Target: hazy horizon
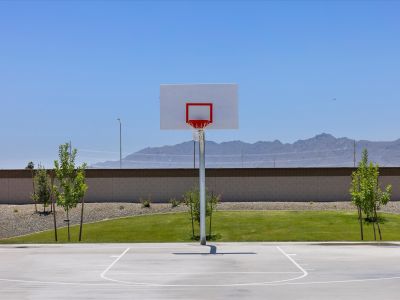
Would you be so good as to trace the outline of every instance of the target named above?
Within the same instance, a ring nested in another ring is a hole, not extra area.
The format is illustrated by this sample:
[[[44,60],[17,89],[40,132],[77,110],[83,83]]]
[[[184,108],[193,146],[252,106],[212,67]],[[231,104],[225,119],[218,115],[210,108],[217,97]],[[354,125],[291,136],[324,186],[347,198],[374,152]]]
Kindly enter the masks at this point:
[[[114,162],[117,169],[119,166],[119,151],[98,151],[78,148],[77,162],[80,164],[84,162],[91,166],[96,167],[96,163]],[[219,145],[236,142],[248,145],[255,145],[261,143],[271,143],[279,141],[283,145],[293,145],[301,141],[307,141],[312,140],[318,137],[332,137],[338,140],[344,138],[351,141],[355,139],[347,137],[340,137],[334,136],[329,133],[323,132],[303,139],[299,139],[292,142],[286,142],[279,139],[271,140],[260,140],[253,142],[248,142],[240,140],[223,141],[221,142],[210,140],[205,141],[208,143],[210,142]],[[123,160],[127,159],[127,156],[135,155],[139,152],[146,153],[146,150],[158,149],[165,147],[176,147],[190,142],[190,149],[189,153],[191,156],[192,150],[192,140],[188,139],[174,144],[153,145],[149,145],[137,151],[128,153],[123,153]],[[47,168],[52,168],[54,160],[57,159],[57,153],[55,150],[53,157],[49,157],[47,160],[41,161],[29,160],[18,166],[5,168],[0,167],[0,169],[23,169],[29,161],[33,161],[36,167],[39,163]],[[400,138],[395,140],[387,141],[356,140],[357,159],[359,159],[362,150],[361,145],[377,142],[378,143],[392,143],[400,140]],[[158,158],[157,154],[152,154],[155,161],[152,163],[157,165],[157,159],[160,159],[158,163],[161,168],[166,166],[161,162],[167,158],[166,153],[160,153]],[[334,152],[338,150],[343,150],[342,147],[325,150],[312,149],[317,154],[324,154],[325,151]],[[85,153],[89,153],[96,159],[88,160],[84,159]],[[325,166],[344,166],[346,165],[335,164],[325,162]],[[173,161],[168,167],[181,167],[180,163],[178,163],[174,166]],[[351,165],[353,160],[352,158],[347,159],[345,163]],[[353,144],[348,146],[349,152],[353,153]],[[310,152],[308,149],[304,152],[297,152],[298,155]],[[206,155],[216,156],[213,153],[206,153]],[[279,161],[285,165],[287,165],[284,160]],[[272,154],[263,153],[270,157]],[[145,161],[143,163],[143,167],[146,168]],[[305,158],[312,163],[309,158]],[[198,146],[196,143],[196,152]],[[191,167],[191,163],[189,163],[189,167]],[[297,159],[301,162],[302,159]]]

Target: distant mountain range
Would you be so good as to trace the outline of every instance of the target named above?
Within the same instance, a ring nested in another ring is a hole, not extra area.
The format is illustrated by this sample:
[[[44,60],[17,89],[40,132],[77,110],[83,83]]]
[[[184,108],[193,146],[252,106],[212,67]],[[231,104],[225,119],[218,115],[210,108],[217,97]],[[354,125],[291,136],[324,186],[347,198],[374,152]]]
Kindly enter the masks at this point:
[[[206,141],[206,167],[215,168],[268,167],[326,167],[353,166],[354,160],[354,140],[345,137],[337,138],[329,134],[323,133],[311,138],[290,143],[283,143],[278,140],[272,141],[261,141],[254,143],[248,143],[240,141],[234,141],[218,143],[211,141]],[[195,159],[195,164],[198,168],[198,146],[196,142],[194,157],[194,141],[187,141],[179,144],[159,147],[148,147],[125,157],[122,162],[123,168],[193,168]],[[356,163],[360,160],[362,149],[368,148],[370,160],[376,162],[381,166],[400,166],[400,139],[394,141],[382,142],[363,140],[356,141],[355,146],[356,156]],[[119,168],[119,161],[107,161],[92,165],[93,168]]]

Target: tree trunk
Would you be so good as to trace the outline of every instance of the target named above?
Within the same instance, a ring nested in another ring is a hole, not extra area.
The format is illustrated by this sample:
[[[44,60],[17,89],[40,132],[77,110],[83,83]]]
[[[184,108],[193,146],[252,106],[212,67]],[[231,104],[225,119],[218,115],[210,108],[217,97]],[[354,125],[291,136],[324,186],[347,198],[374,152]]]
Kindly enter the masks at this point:
[[[358,213],[359,217],[360,229],[361,238],[362,242],[364,240],[363,227],[363,223],[362,212],[361,205],[357,205]],[[358,174],[358,181],[357,179],[358,185],[358,191],[360,191],[360,178]]]
[[[211,240],[212,232],[212,212],[210,212],[209,228],[209,237]]]
[[[209,228],[209,239],[211,239],[212,235],[212,222],[213,206],[213,202],[212,204],[213,199],[213,197],[210,202],[210,213]]]
[[[381,242],[382,240],[382,236],[379,223],[380,222],[376,221],[379,235],[380,239]]]
[[[358,210],[358,214],[360,226],[360,230],[361,240],[364,240],[363,231],[363,225],[362,214],[361,207],[358,206],[357,208]]]
[[[375,221],[377,225],[379,235],[381,242],[382,240],[382,236],[380,228],[379,221],[377,214],[376,207],[374,209],[375,218],[374,216],[375,220]]]
[[[380,240],[382,240],[382,236],[381,232],[378,218],[377,213],[376,205],[376,201],[375,200],[374,209],[374,220],[376,223],[378,228],[378,232],[379,234]],[[376,191],[377,189],[376,193],[378,194],[379,184],[379,176],[378,174],[377,180]]]
[[[68,238],[68,242],[70,242],[70,224],[69,215],[69,211],[67,208],[66,212],[67,218],[67,226]]]
[[[194,227],[193,212],[193,204],[191,196],[190,198],[190,208],[191,218],[192,232],[192,236],[193,240],[195,236],[194,233]]]
[[[35,199],[35,193],[36,195],[35,186],[34,171],[32,169],[32,177],[33,193],[34,199]],[[36,200],[34,200],[35,211],[36,214],[37,212],[37,205]]]
[[[57,243],[58,239],[57,232],[57,228],[56,215],[55,204],[54,202],[52,203],[53,209],[53,218],[54,228],[55,240]]]
[[[81,213],[80,226],[79,237],[79,241],[83,240],[82,239],[82,233],[83,221],[84,205],[84,197],[82,197],[81,208]]]
[[[376,234],[375,223],[374,220],[372,224],[373,226],[374,239],[376,242]]]
[[[51,180],[51,198],[51,202],[53,214],[54,230],[55,238],[56,243],[58,239],[57,235],[57,231],[56,214],[55,205],[53,191],[54,178],[52,175]]]

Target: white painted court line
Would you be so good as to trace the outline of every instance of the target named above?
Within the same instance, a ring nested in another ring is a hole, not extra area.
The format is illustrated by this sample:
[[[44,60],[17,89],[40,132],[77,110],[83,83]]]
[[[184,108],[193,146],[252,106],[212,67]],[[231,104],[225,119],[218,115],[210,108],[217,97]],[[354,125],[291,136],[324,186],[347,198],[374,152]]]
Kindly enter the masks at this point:
[[[298,268],[301,272],[292,272],[295,274],[301,273],[302,275],[292,278],[282,280],[278,280],[263,282],[238,283],[228,284],[161,284],[145,282],[136,282],[121,280],[110,278],[104,275],[131,249],[128,248],[120,255],[117,258],[106,270],[104,270],[100,276],[104,279],[117,283],[134,286],[160,287],[225,287],[248,286],[275,285],[278,285],[292,281],[298,280],[308,276],[308,272],[301,267],[293,258],[278,246],[276,248]],[[164,275],[173,274],[175,273],[153,273],[153,275]],[[211,273],[206,273],[207,275],[220,274],[219,272],[213,272]],[[143,275],[143,273],[130,273],[132,274]],[[235,272],[226,272],[223,274],[233,273]],[[179,274],[185,274],[183,273],[176,273]],[[238,272],[239,274],[242,272]],[[263,272],[259,274],[263,274]]]
[[[47,281],[32,280],[12,279],[0,279],[0,281],[9,282],[15,282],[22,283],[46,285],[50,284],[53,285],[65,285],[84,286],[109,286],[112,284],[96,283],[81,283],[67,282]],[[123,253],[118,256],[117,257],[100,275],[103,279],[103,277],[122,257],[124,255],[128,252],[130,248],[126,248]]]
[[[324,284],[341,284],[350,283],[361,282],[359,283],[374,281],[394,280],[396,280],[400,279],[400,276],[396,276],[394,277],[390,277],[374,278],[358,279],[340,280],[322,281],[318,281],[298,282],[289,282],[281,285],[305,285]]]
[[[104,279],[109,280],[109,279],[105,277],[105,274],[120,260],[130,249],[131,248],[127,248],[109,265],[100,275],[100,277]]]
[[[32,280],[12,279],[6,279],[0,278],[0,281],[5,282],[25,283],[26,284],[47,285],[67,285],[80,286],[84,286],[109,287],[117,287],[121,289],[121,284],[116,284],[110,283],[104,284],[106,283],[88,283],[72,282],[52,281],[46,281]],[[122,285],[122,286],[126,286],[127,285]]]
[[[297,263],[291,256],[293,256],[293,254],[290,255],[288,254],[278,246],[277,245],[277,249],[291,261],[302,273],[303,271],[303,275],[297,278],[296,280],[303,278],[307,276],[308,276],[308,272]]]

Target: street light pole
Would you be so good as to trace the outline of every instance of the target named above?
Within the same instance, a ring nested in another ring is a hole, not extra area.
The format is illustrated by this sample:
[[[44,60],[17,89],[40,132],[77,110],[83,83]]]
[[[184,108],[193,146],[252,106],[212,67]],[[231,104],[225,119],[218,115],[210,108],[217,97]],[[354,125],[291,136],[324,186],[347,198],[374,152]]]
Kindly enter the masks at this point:
[[[120,145],[120,170],[122,167],[122,125],[121,120],[120,118],[116,119],[119,121],[119,129]]]

